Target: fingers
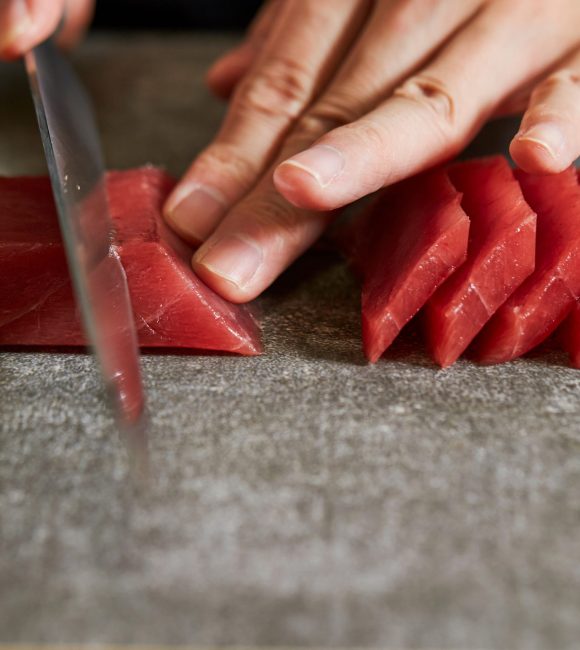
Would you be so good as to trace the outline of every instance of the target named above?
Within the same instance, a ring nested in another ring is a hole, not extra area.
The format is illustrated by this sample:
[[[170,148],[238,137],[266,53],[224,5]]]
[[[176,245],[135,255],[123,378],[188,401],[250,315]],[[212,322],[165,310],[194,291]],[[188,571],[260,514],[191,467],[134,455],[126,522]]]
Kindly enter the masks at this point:
[[[65,7],[65,23],[58,35],[58,41],[61,46],[68,49],[76,45],[81,39],[89,25],[93,17],[94,9],[94,0],[66,0]]]
[[[404,2],[379,3],[369,23],[338,74],[320,99],[301,119],[289,137],[286,157],[296,153],[338,125],[353,122],[378,105],[403,81],[424,65],[452,34],[470,19],[481,6],[481,0],[449,0],[433,4],[426,13],[424,0],[408,0]],[[274,177],[277,188],[297,206],[301,206],[301,186],[295,193],[296,170],[304,171],[303,159],[294,158],[277,168]],[[337,158],[331,163],[332,150],[325,146],[317,150],[319,182],[326,185],[335,173],[339,175],[344,161]]]
[[[512,3],[517,10],[506,16],[498,14],[508,8],[508,4],[496,3],[480,13],[424,68],[396,90],[393,97],[360,119],[325,135],[312,147],[283,163],[275,172],[276,186],[285,197],[299,207],[320,210],[334,209],[456,154],[502,101],[518,87],[562,55],[571,40],[577,38],[571,29],[567,39],[545,27],[545,16],[531,12],[529,3]],[[538,42],[542,43],[542,57],[537,56]],[[524,17],[528,30],[518,29]],[[529,13],[522,17],[524,9]]]
[[[348,47],[366,13],[367,0],[302,0],[282,3],[273,26],[251,71],[237,87],[226,119],[214,142],[199,156],[169,199],[165,207],[165,215],[170,225],[185,238],[194,242],[202,241],[211,233],[228,209],[252,187],[273,157],[288,129],[328,79],[343,51]]]
[[[12,59],[20,56],[46,38],[55,31],[62,16],[64,8],[64,0],[12,0],[3,0],[0,4],[0,58],[7,59]]]
[[[58,27],[64,14],[66,21],[62,29],[59,33],[59,43],[64,46],[69,47],[77,42],[90,22],[94,6],[94,0],[0,0],[0,59],[12,59],[18,57],[50,36]]]
[[[263,44],[275,18],[278,9],[282,0],[269,0],[264,5],[254,20],[243,43],[227,52],[212,65],[206,76],[206,82],[214,94],[223,99],[228,98],[237,84],[250,68]]]
[[[237,84],[248,71],[255,59],[260,46],[258,42],[248,39],[240,45],[228,51],[213,64],[206,74],[206,82],[211,91],[218,97],[225,100],[229,98]]]
[[[480,0],[448,0],[438,4],[424,21],[424,0],[412,0],[404,2],[380,2],[341,69],[323,95],[298,123],[286,141],[279,162],[315,139],[338,121],[342,123],[361,115],[376,103],[403,78],[431,55],[480,5]],[[317,239],[334,216],[327,213],[302,211],[290,206],[276,191],[272,183],[272,168],[259,183],[224,219],[216,231],[194,257],[194,267],[197,273],[216,290],[230,299],[239,302],[252,299],[274,280],[280,272]],[[409,38],[411,30],[415,37]]]
[[[220,224],[214,233],[198,250],[192,260],[193,269],[199,277],[222,296],[234,302],[242,303],[253,299],[272,283],[281,272],[307,248],[317,240],[321,233],[334,219],[334,214],[300,210],[290,205],[274,188],[270,174],[266,174],[259,184]]]
[[[580,154],[580,49],[563,63],[562,67],[539,84],[531,95],[529,105],[524,115],[520,130],[511,143],[510,152],[514,160],[522,169],[533,174],[558,173],[569,167]]]
[[[346,122],[357,117],[373,106],[401,80],[432,54],[479,6],[479,1],[453,0],[437,3],[429,15],[429,20],[424,20],[424,0],[412,0],[404,2],[383,2],[378,4],[344,64],[322,96],[297,124],[285,142],[279,162],[312,141],[337,122]],[[231,300],[242,302],[256,296],[276,278],[278,274],[319,237],[332,218],[332,214],[302,210],[290,206],[274,189],[271,178],[272,168],[259,183],[227,216],[194,257],[194,269],[213,288]],[[415,38],[408,38],[412,30]],[[244,247],[248,252],[242,256]]]
[[[292,132],[298,140],[302,134],[313,139],[341,122],[352,122],[352,116],[360,117],[389,96],[395,87],[431,58],[437,50],[482,4],[482,0],[448,0],[431,3],[427,12],[424,0],[397,0],[377,3],[371,17],[345,61],[323,94]]]
[[[193,258],[194,269],[214,289],[231,300],[242,302],[256,297],[298,255],[317,238],[333,215],[315,210],[331,210],[444,159],[457,152],[488,117],[517,89],[532,81],[540,72],[558,60],[577,38],[576,27],[561,30],[554,20],[547,26],[546,5],[498,0],[478,6],[481,10],[470,17],[454,36],[447,34],[448,41],[432,59],[433,47],[419,48],[398,71],[404,78],[410,68],[414,73],[384,102],[379,93],[389,91],[388,76],[380,76],[375,86],[371,56],[352,78],[360,84],[344,85],[335,93],[336,78],[312,111],[302,118],[287,140],[283,151],[286,155],[335,123],[351,122],[320,137],[315,146],[297,155],[276,170],[275,179],[278,189],[300,209],[290,207],[276,194],[269,173],[224,219]],[[384,67],[391,67],[392,59],[378,47],[373,54]],[[572,12],[580,5],[568,1],[570,25],[578,25]],[[362,118],[357,115],[366,102],[377,102]],[[390,79],[397,79],[397,65],[389,69]],[[426,66],[417,71],[416,62],[430,59]],[[412,6],[413,0],[390,5]],[[365,49],[370,44],[365,32]],[[568,0],[554,0],[563,6]],[[382,38],[383,44],[394,40]]]

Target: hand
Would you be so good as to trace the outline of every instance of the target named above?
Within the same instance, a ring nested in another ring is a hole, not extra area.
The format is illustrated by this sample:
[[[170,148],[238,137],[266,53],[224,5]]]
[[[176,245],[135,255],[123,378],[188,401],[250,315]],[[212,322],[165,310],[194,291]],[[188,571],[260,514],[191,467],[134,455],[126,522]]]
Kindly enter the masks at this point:
[[[65,23],[62,30],[59,34],[59,42],[64,46],[71,46],[79,40],[91,18],[94,4],[94,0],[0,0],[0,59],[12,59],[18,57],[47,38],[56,30],[63,15],[65,15]]]
[[[210,85],[223,96],[232,93],[228,114],[215,140],[197,158],[165,205],[166,220],[184,237],[201,245],[193,259],[193,268],[215,291],[236,302],[249,301],[265,289],[291,262],[317,239],[333,216],[333,210],[458,153],[488,119],[504,111],[526,108],[521,129],[510,146],[513,157],[526,171],[544,173],[563,171],[580,153],[580,0],[325,0],[271,0],[250,31],[248,41],[216,63],[208,77]]]

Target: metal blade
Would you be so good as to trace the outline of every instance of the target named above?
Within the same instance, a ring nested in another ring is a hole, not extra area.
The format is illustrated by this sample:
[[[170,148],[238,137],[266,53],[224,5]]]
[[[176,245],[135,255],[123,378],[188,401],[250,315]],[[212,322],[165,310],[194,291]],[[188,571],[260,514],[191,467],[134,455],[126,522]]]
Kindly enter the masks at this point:
[[[143,411],[144,401],[135,328],[125,273],[115,246],[113,225],[109,212],[102,153],[90,101],[69,64],[50,39],[26,54],[25,61],[43,143],[69,266],[86,333],[98,360],[106,386],[113,398],[117,415],[122,425],[138,422]]]

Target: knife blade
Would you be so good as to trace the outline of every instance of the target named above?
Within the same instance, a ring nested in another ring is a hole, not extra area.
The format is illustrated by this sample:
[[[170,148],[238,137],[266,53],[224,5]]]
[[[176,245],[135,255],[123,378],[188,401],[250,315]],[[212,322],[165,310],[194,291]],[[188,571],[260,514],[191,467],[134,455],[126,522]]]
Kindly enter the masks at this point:
[[[102,151],[90,100],[69,62],[58,50],[51,38],[26,54],[25,62],[46,158],[70,272],[86,335],[96,357],[119,424],[131,425],[139,422],[144,409],[144,394],[141,377],[136,332],[126,278],[115,242],[115,232],[109,211]]]

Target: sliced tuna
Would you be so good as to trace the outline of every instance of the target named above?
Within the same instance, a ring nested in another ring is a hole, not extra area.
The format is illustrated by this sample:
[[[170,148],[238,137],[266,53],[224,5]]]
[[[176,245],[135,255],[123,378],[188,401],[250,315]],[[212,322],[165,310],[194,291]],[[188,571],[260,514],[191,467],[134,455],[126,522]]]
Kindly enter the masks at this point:
[[[455,362],[490,318],[512,293],[534,270],[536,238],[536,215],[527,203],[506,159],[500,156],[453,164],[449,169],[450,178],[455,187],[463,194],[462,205],[470,220],[470,230],[467,260],[437,291],[429,301],[425,310],[426,333],[435,361],[444,368]]]
[[[356,240],[352,247],[354,266],[363,277],[362,300],[362,329],[364,353],[370,361],[375,363],[393,341],[403,327],[421,308],[441,284],[462,264],[466,257],[469,229],[469,221],[460,204],[461,195],[451,183],[446,172],[441,169],[436,169],[396,184],[382,193],[376,203],[360,219],[354,230]]]
[[[580,295],[580,191],[575,168],[571,168],[559,174],[542,176],[533,176],[519,170],[515,172],[526,200],[537,215],[536,269],[499,309],[476,340],[474,350],[475,358],[484,363],[497,363],[511,360],[527,352],[546,339],[558,326],[571,310]]]

